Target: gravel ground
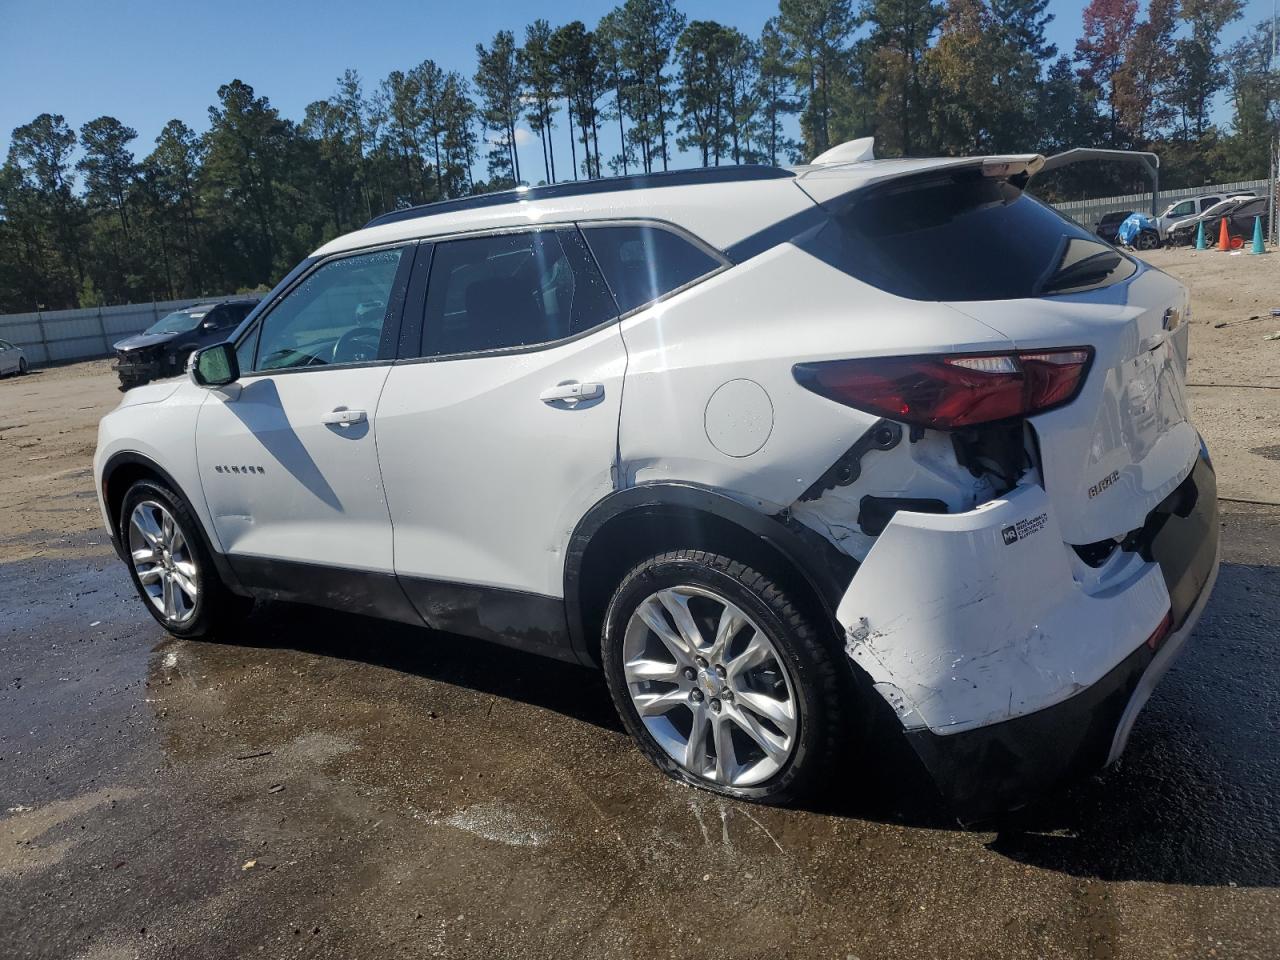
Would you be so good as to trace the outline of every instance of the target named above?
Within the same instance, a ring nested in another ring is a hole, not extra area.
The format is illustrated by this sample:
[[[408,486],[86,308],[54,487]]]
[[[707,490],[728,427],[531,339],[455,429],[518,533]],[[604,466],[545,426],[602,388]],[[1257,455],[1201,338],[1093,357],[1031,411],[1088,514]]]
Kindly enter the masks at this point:
[[[887,739],[874,768],[836,771],[823,806],[789,811],[731,803],[668,783],[649,767],[621,732],[598,674],[449,636],[279,604],[258,613],[240,644],[183,643],[164,636],[141,608],[100,527],[88,469],[97,418],[119,399],[106,361],[46,370],[0,384],[7,415],[0,432],[0,750],[0,957],[496,957],[1132,958],[1277,957],[1280,948],[1280,507],[1277,416],[1280,342],[1263,341],[1280,317],[1214,328],[1280,307],[1275,259],[1157,250],[1149,259],[1193,286],[1192,382],[1196,415],[1216,456],[1223,498],[1224,568],[1195,642],[1151,700],[1122,764],[987,831],[958,831],[935,805],[913,761]]]

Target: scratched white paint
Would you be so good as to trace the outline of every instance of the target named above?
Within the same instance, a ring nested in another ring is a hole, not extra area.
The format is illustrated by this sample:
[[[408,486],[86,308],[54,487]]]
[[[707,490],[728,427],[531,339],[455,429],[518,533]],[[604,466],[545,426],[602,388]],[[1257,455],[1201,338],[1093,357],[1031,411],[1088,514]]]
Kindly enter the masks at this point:
[[[839,606],[837,617],[850,630],[847,652],[869,675],[908,729],[926,727],[938,733],[954,733],[1032,712],[1057,703],[1097,681],[1142,644],[1169,611],[1170,599],[1158,566],[1116,551],[1123,579],[1107,581],[1088,594],[1075,579],[1052,503],[1041,486],[1026,483],[1008,494],[964,514],[938,515],[898,512],[873,547]],[[1005,531],[1022,531],[1015,541]]]

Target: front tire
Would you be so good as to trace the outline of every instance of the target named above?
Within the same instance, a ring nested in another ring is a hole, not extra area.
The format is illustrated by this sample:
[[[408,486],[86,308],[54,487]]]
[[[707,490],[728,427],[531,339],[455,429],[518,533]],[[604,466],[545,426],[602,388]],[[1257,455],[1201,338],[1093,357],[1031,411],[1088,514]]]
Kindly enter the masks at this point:
[[[802,608],[771,578],[727,557],[698,550],[679,550],[652,557],[631,570],[618,586],[606,612],[602,648],[603,666],[612,698],[627,729],[656,766],[678,781],[739,799],[778,804],[791,802],[808,794],[833,759],[846,722],[837,664]]]
[[[239,624],[252,608],[252,600],[232,594],[223,584],[201,536],[198,520],[180,495],[163,484],[149,480],[139,480],[126,491],[118,522],[132,581],[149,612],[174,637],[203,638]]]
[[[17,371],[19,375],[25,375],[28,371],[28,366],[25,357],[21,357],[19,361],[18,369]]]

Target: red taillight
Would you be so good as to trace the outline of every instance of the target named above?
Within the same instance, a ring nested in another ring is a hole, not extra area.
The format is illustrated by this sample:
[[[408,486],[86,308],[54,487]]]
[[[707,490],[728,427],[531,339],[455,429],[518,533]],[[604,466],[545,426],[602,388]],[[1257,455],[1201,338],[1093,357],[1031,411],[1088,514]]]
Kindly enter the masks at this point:
[[[797,364],[793,369],[797,382],[822,396],[890,419],[935,429],[952,429],[1040,413],[1071,401],[1082,386],[1093,353],[1090,347],[991,354],[967,354],[872,358]]]
[[[1170,610],[1164,617],[1153,633],[1149,636],[1146,642],[1147,647],[1155,652],[1170,632],[1172,625],[1172,615]]]

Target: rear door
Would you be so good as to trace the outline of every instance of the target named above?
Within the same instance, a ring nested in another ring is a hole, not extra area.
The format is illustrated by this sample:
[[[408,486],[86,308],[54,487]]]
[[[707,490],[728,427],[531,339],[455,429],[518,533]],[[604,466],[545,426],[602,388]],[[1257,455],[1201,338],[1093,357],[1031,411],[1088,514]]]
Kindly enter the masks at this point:
[[[394,586],[390,521],[378,469],[372,417],[394,356],[400,311],[416,248],[410,245],[337,256],[319,263],[281,296],[237,342],[242,375],[236,383],[207,393],[198,419],[197,454],[206,498],[218,539],[240,575],[252,584],[270,586],[284,595],[328,603],[321,593],[332,588],[360,590],[361,578],[344,578],[340,570],[380,574]]]
[[[617,309],[575,226],[483,235],[436,242],[430,256],[420,253],[406,311],[400,360],[389,374],[376,417],[381,469],[395,537],[395,568],[407,594],[432,626],[514,643],[554,654],[564,651],[563,574],[565,549],[574,526],[589,507],[613,489],[626,351],[617,324]]]

